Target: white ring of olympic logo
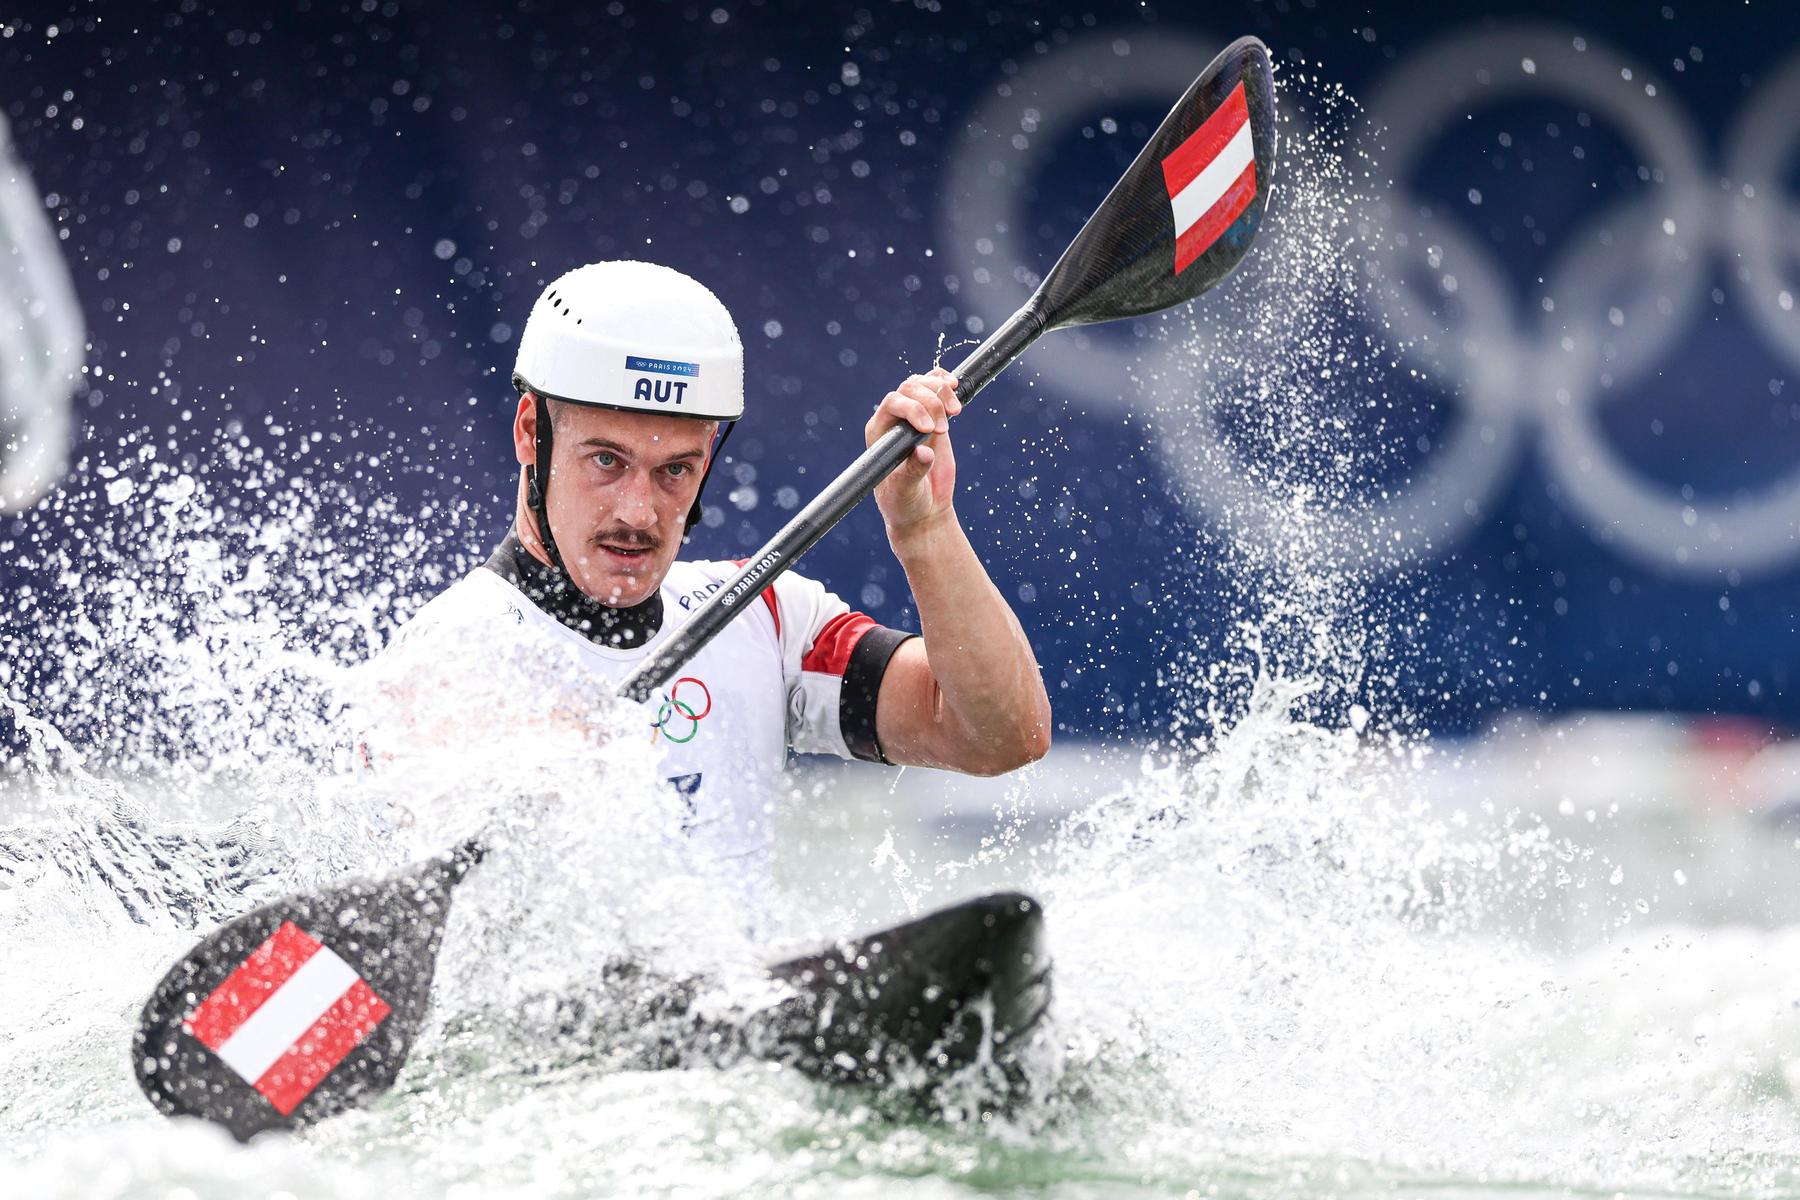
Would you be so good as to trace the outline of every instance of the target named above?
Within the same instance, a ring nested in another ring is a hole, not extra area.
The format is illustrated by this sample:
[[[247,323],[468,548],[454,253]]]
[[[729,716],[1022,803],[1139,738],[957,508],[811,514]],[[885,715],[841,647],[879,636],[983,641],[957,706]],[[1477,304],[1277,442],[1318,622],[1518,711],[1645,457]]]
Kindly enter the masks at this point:
[[[1396,336],[1394,350],[1437,382],[1458,413],[1436,448],[1404,485],[1354,511],[1316,513],[1333,555],[1388,568],[1441,553],[1467,534],[1510,476],[1534,427],[1542,463],[1560,498],[1596,538],[1656,568],[1699,575],[1774,569],[1800,555],[1800,468],[1725,501],[1677,495],[1624,460],[1603,434],[1602,405],[1629,403],[1633,385],[1649,380],[1704,309],[1715,264],[1728,263],[1731,296],[1775,357],[1800,369],[1800,211],[1783,193],[1782,178],[1800,141],[1800,54],[1775,69],[1742,109],[1725,141],[1721,187],[1700,135],[1665,82],[1621,53],[1564,27],[1522,24],[1455,35],[1420,48],[1375,85],[1368,99],[1363,143],[1381,147],[1381,170],[1395,185],[1373,216],[1390,234],[1375,240],[1378,285],[1367,297]],[[1652,173],[1652,186],[1597,213],[1566,240],[1544,274],[1543,303],[1523,305],[1496,255],[1466,226],[1423,204],[1406,189],[1419,161],[1457,116],[1522,95],[1568,100],[1616,130]],[[1028,225],[1032,140],[1053,142],[1125,104],[1162,104],[1185,87],[1216,45],[1174,34],[1133,41],[1125,55],[1101,32],[1024,66],[972,115],[953,156],[945,217],[949,239],[1002,271],[974,291],[990,324],[1022,304],[1038,279],[1021,265],[1035,260],[1020,234]],[[1121,396],[1122,379],[1179,376],[1170,343],[1071,330],[1048,337],[1032,355],[1042,382],[1096,413],[1119,416],[1142,408]],[[1291,506],[1260,493],[1240,473],[1217,470],[1233,453],[1203,412],[1184,426],[1215,444],[1164,457],[1186,503],[1246,536],[1273,539],[1292,526]],[[1372,524],[1393,537],[1357,536]]]

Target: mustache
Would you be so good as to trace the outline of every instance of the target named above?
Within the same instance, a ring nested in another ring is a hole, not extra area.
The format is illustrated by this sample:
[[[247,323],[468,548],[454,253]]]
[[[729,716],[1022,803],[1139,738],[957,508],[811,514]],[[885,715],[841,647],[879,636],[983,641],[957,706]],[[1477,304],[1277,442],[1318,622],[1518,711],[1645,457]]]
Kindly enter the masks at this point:
[[[622,528],[598,533],[589,539],[590,546],[595,549],[608,545],[637,549],[654,550],[660,546],[662,540],[642,530]]]

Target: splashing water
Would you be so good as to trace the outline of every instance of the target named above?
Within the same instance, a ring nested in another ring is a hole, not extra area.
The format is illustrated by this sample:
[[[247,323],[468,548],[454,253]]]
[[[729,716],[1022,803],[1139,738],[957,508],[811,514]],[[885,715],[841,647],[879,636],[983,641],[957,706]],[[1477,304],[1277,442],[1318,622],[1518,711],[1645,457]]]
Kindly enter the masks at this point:
[[[1409,639],[1393,576],[1374,577],[1332,548],[1382,535],[1383,512],[1346,531],[1371,478],[1402,468],[1389,442],[1347,444],[1345,405],[1394,392],[1391,348],[1358,322],[1360,202],[1369,189],[1335,92],[1290,74],[1282,84],[1311,124],[1286,127],[1284,192],[1256,261],[1227,286],[1240,327],[1208,335],[1179,317],[1164,326],[1184,368],[1155,379],[1158,430],[1199,448],[1177,479],[1242,478],[1220,501],[1220,545],[1242,576],[1239,635],[1223,654],[1172,656],[1168,731],[1132,776],[1044,838],[1022,822],[929,861],[891,828],[877,846],[821,832],[793,853],[822,864],[777,923],[785,937],[817,936],[894,915],[832,898],[838,871],[869,871],[913,911],[990,880],[1025,886],[1046,899],[1057,962],[1057,1007],[1035,1101],[1010,1114],[921,1122],[763,1065],[662,1071],[558,1033],[556,998],[594,993],[598,966],[620,957],[715,980],[724,1006],[753,973],[756,952],[672,841],[649,761],[597,696],[593,737],[514,729],[504,761],[471,749],[371,777],[350,754],[357,667],[484,537],[455,506],[408,514],[234,444],[189,471],[130,448],[35,510],[25,540],[2,548],[31,578],[11,616],[0,677],[0,725],[20,751],[5,773],[0,840],[0,1179],[12,1195],[242,1194],[574,1196],[646,1190],[797,1195],[1040,1190],[1069,1194],[1384,1195],[1411,1190],[1781,1194],[1800,1185],[1792,1048],[1800,1045],[1800,933],[1648,926],[1613,893],[1582,895],[1609,935],[1583,947],[1549,929],[1591,852],[1500,806],[1441,807],[1415,772],[1434,751],[1408,724],[1387,663]],[[480,827],[504,850],[460,892],[429,1030],[393,1094],[300,1136],[237,1146],[216,1131],[165,1122],[136,1094],[125,1057],[136,1009],[159,973],[207,927],[276,895],[412,860]]]

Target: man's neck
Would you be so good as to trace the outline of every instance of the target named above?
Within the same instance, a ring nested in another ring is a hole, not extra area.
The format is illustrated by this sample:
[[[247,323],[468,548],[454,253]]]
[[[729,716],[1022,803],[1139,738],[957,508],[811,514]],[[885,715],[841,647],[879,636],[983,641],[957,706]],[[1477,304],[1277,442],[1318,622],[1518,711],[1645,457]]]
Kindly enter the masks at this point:
[[[660,589],[635,607],[615,607],[602,604],[583,593],[565,572],[551,565],[540,543],[534,549],[525,542],[530,523],[521,519],[483,566],[507,580],[541,610],[600,646],[612,649],[631,649],[644,645],[659,632],[664,618]]]

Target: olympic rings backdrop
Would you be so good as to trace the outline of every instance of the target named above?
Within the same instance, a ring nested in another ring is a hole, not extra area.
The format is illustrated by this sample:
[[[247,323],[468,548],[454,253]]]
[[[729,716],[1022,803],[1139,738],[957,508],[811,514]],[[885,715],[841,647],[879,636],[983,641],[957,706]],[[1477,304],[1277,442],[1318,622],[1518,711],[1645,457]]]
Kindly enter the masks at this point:
[[[426,4],[384,1],[207,15],[172,4],[41,5],[0,22],[0,505],[24,508],[79,457],[142,429],[200,456],[221,429],[314,431],[321,456],[429,442],[434,472],[376,472],[364,483],[405,505],[468,504],[496,534],[510,506],[509,369],[523,315],[546,278],[593,257],[646,256],[691,271],[722,294],[745,334],[751,396],[695,551],[720,558],[749,552],[857,450],[869,406],[940,345],[979,337],[1026,295],[1176,94],[1227,38],[1252,31],[1276,52],[1290,147],[1332,122],[1343,158],[1362,175],[1335,219],[1360,304],[1338,337],[1372,336],[1368,373],[1318,387],[1344,443],[1372,453],[1363,486],[1314,498],[1321,556],[1405,597],[1421,652],[1392,667],[1417,714],[1438,728],[1470,727],[1509,706],[1666,708],[1800,719],[1794,614],[1800,567],[1800,16],[1786,6],[1625,5],[1570,19],[1566,6],[1505,4],[1471,15],[1446,5],[1184,7],[696,4],[519,5],[465,20]],[[1162,725],[1161,669],[1188,647],[1226,654],[1259,553],[1286,554],[1295,496],[1269,484],[1267,457],[1332,449],[1259,444],[1227,415],[1243,377],[1212,369],[1259,334],[1221,301],[1184,326],[1154,321],[1051,336],[957,425],[963,518],[1034,637],[1066,729],[1098,735]],[[907,623],[904,581],[864,511],[814,551],[804,568],[886,622]],[[1295,272],[1278,208],[1248,272]],[[1303,219],[1304,174],[1282,180],[1289,232]],[[684,695],[659,727],[698,725]],[[473,533],[447,568],[486,550]],[[0,585],[30,573],[9,555]]]

